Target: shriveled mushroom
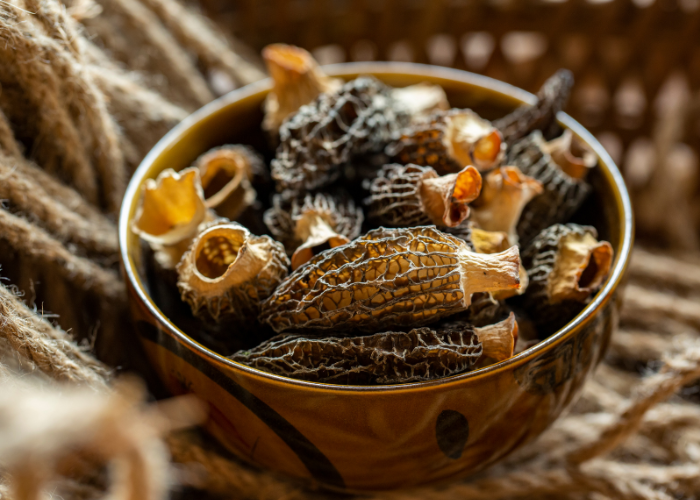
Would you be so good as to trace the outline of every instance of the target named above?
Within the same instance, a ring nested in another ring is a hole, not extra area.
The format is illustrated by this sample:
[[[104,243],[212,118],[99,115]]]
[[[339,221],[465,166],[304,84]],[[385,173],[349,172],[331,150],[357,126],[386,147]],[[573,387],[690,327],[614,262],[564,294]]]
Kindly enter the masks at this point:
[[[440,176],[431,168],[411,164],[407,165],[390,164],[381,168],[376,177],[369,184],[370,195],[365,201],[370,211],[369,216],[393,227],[407,227],[433,223],[439,226],[454,227],[463,222],[469,214],[468,203],[474,200],[480,193],[482,180],[478,170],[472,166],[466,167],[459,172]]]
[[[268,297],[282,280],[287,276],[289,261],[281,244],[266,236],[255,236],[237,222],[213,224],[197,235],[190,248],[177,266],[178,286],[182,300],[189,304],[194,315],[206,321],[220,322],[233,319],[245,324],[254,322],[259,311],[261,302]]]
[[[364,217],[361,209],[355,206],[354,201],[347,196],[318,193],[314,195],[308,194],[301,198],[295,198],[286,202],[280,194],[273,197],[273,206],[264,213],[264,220],[274,237],[283,243],[287,251],[291,255],[292,269],[296,269],[324,250],[342,245],[359,236]]]
[[[167,169],[160,173],[157,179],[148,179],[144,184],[139,205],[131,227],[133,232],[148,243],[154,251],[156,260],[164,269],[173,270],[194,237],[200,224],[213,217],[207,209],[200,180],[199,171],[195,168],[187,168],[178,173],[171,169]]]
[[[256,192],[250,183],[254,175],[265,168],[261,157],[251,147],[240,145],[226,145],[209,151],[198,158],[195,163],[195,167],[199,170],[206,206],[215,209],[218,214],[231,220],[236,220],[244,210],[255,201]]]
[[[590,297],[601,285],[608,275],[613,260],[613,248],[607,241],[598,241],[595,227],[570,224],[557,224],[545,230],[536,237],[523,253],[523,264],[527,268],[530,281],[530,286],[523,297],[525,305],[537,325],[543,327],[547,333],[551,333],[573,318],[576,313],[581,310]]]
[[[407,332],[385,332],[359,337],[332,337],[303,334],[283,334],[273,338],[250,350],[237,352],[230,359],[268,372],[299,379],[340,384],[391,384],[430,380],[466,372],[486,357],[494,361],[501,361],[512,356],[517,324],[512,316],[500,323],[479,328],[463,322],[433,327],[414,328]]]
[[[283,121],[304,105],[311,103],[319,94],[335,92],[342,86],[342,80],[330,77],[324,73],[310,53],[304,49],[296,46],[277,43],[266,46],[262,51],[262,55],[273,82],[273,87],[267,96],[264,104],[265,116],[262,126],[265,131],[276,136]]]
[[[453,109],[435,113],[431,118],[415,124],[402,134],[399,140],[386,148],[386,153],[402,164],[414,164],[433,167],[439,174],[458,172],[468,165],[473,165],[480,171],[486,171],[500,165],[504,157],[505,147],[501,133],[488,121],[480,117],[470,109]]]
[[[348,82],[335,92],[321,94],[312,102],[304,106],[280,126],[280,142],[271,165],[272,176],[279,192],[289,191],[298,194],[331,184],[341,174],[341,167],[353,158],[368,153],[377,153],[385,148],[407,117],[401,115],[402,111],[397,109],[391,96],[391,89],[374,77],[362,76]]]
[[[542,192],[527,204],[518,223],[517,231],[522,244],[526,245],[540,232],[551,225],[568,221],[574,213],[581,205],[592,189],[590,185],[581,179],[574,178],[565,173],[543,148],[544,142],[541,132],[537,131],[517,142],[508,149],[507,163],[518,167],[524,174],[534,178],[542,183]]]
[[[260,319],[278,332],[289,330],[323,330],[372,332],[402,326],[414,327],[428,324],[468,308],[474,293],[519,287],[519,260],[517,247],[493,255],[473,253],[464,241],[439,231],[434,226],[400,229],[375,229],[343,246],[323,252],[290,275],[264,303]]]
[[[492,254],[501,252],[507,250],[511,245],[507,233],[500,231],[487,231],[473,226],[467,237],[474,250],[478,253]],[[520,286],[516,289],[512,289],[496,291],[491,294],[494,300],[504,300],[516,295],[522,295],[528,287],[528,275],[521,263],[519,272],[520,276]]]
[[[567,129],[561,136],[551,141],[542,144],[543,151],[549,154],[562,171],[574,179],[580,180],[585,178],[590,170],[597,165],[597,157],[594,152],[589,146]]]
[[[488,174],[485,178],[481,196],[472,203],[473,212],[472,219],[482,229],[489,231],[501,231],[507,233],[510,245],[517,244],[518,236],[516,229],[523,209],[534,197],[542,192],[542,186],[540,182],[524,174],[516,167],[509,166],[500,168]]]

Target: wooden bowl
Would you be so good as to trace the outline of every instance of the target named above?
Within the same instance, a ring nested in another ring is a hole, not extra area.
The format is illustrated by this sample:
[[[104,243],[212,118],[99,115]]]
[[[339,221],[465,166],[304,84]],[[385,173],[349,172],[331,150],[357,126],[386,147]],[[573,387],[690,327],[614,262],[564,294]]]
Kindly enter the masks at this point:
[[[263,101],[271,86],[268,79],[232,92],[197,111],[168,133],[145,158],[131,181],[123,203],[119,227],[122,265],[128,286],[133,315],[146,352],[155,370],[173,394],[193,392],[209,405],[208,431],[239,457],[260,466],[339,489],[355,491],[374,491],[430,484],[463,477],[491,465],[538,436],[573,402],[589,374],[601,359],[617,322],[618,296],[616,292],[629,260],[633,237],[632,207],[621,175],[606,151],[584,128],[564,113],[559,116],[560,123],[592,147],[601,161],[590,177],[594,192],[574,220],[594,225],[616,251],[610,276],[588,306],[564,328],[537,345],[508,360],[483,369],[430,382],[380,386],[345,386],[299,381],[263,372],[234,362],[198,343],[174,324],[172,317],[189,307],[183,303],[169,306],[153,299],[162,284],[150,274],[142,245],[130,229],[142,184],[168,167],[177,170],[187,167],[205,150],[227,143],[248,143],[259,149],[267,146],[260,128]],[[368,73],[393,86],[404,86],[426,81],[443,86],[453,107],[470,107],[486,118],[500,117],[524,102],[533,102],[533,95],[498,81],[461,71],[415,64],[393,63],[352,63],[326,67],[330,74],[348,79]]]

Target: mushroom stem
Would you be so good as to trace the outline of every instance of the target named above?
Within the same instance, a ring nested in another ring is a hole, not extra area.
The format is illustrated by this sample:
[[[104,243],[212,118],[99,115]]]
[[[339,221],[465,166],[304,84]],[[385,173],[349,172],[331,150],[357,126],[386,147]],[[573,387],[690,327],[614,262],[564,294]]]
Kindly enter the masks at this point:
[[[471,294],[478,292],[492,292],[501,290],[516,289],[520,286],[520,260],[518,246],[513,246],[507,250],[496,254],[481,254],[465,250],[461,251],[458,255],[461,278],[461,287],[464,293],[464,306],[468,307],[471,302]]]
[[[487,170],[499,165],[504,155],[505,145],[502,140],[502,135],[490,122],[482,118],[472,111],[465,109],[449,114],[447,118],[448,124],[446,137],[449,154],[462,165],[474,165],[481,171]]]
[[[556,164],[561,168],[563,172],[575,179],[584,179],[589,171],[597,164],[597,158],[594,152],[582,141],[573,135],[572,131],[567,128],[561,136],[551,141],[542,144],[542,150],[550,155]]]
[[[477,198],[481,190],[482,180],[478,170],[472,166],[467,166],[460,172],[432,178],[424,178],[420,184],[419,193],[424,210],[434,224],[441,226],[454,227],[460,224],[469,214],[469,208],[467,204]]]
[[[250,180],[253,175],[252,158],[248,158],[237,146],[227,146],[209,151],[200,157],[195,164],[199,171],[207,208],[216,208],[217,213],[234,221],[255,200],[256,192],[252,186]]]
[[[612,263],[613,250],[611,244],[605,241],[598,241],[591,233],[579,234],[574,233],[563,237],[559,245],[559,256],[551,273],[548,286],[548,294],[552,305],[566,300],[583,301],[590,295],[592,291],[599,287],[608,274]]]
[[[507,233],[511,245],[517,244],[517,225],[524,207],[530,200],[543,191],[542,184],[538,181],[524,174],[516,167],[509,166],[500,168],[486,176],[481,196],[474,204],[474,219],[480,228],[490,231],[502,231]]]
[[[296,249],[291,259],[292,269],[294,270],[307,262],[315,255],[327,249],[338,247],[351,241],[346,237],[335,232],[327,221],[318,214],[313,212],[304,215],[297,221],[296,230],[297,238],[304,243]]]
[[[520,281],[520,285],[516,289],[512,289],[496,291],[492,293],[493,298],[497,300],[505,300],[512,297],[524,294],[528,288],[529,282],[529,278],[528,273],[524,266],[521,263],[519,271]]]
[[[482,358],[490,358],[498,362],[505,360],[513,356],[514,349],[518,334],[518,325],[514,313],[511,312],[508,318],[498,323],[480,328],[474,329],[477,336],[482,345],[483,352]]]
[[[334,91],[341,87],[341,81],[327,76],[320,68],[309,52],[299,47],[282,44],[272,44],[263,49],[262,55],[273,81],[273,88],[265,103],[266,115],[263,124],[263,129],[276,133],[285,118],[296,111],[302,106],[311,102],[321,93]]]

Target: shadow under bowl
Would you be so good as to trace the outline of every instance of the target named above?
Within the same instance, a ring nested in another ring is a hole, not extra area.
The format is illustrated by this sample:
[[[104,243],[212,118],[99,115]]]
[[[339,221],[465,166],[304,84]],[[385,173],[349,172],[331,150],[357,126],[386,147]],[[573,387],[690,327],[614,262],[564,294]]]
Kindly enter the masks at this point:
[[[575,217],[576,222],[594,225],[616,252],[610,276],[588,306],[566,326],[542,342],[508,360],[479,370],[429,382],[379,386],[344,386],[300,381],[270,374],[234,362],[208,348],[184,332],[188,306],[175,300],[159,299],[163,285],[148,269],[146,252],[130,229],[143,183],[167,168],[178,170],[189,166],[202,152],[227,143],[244,143],[272,155],[261,129],[263,102],[271,84],[267,79],[232,92],[197,111],[168,133],[145,158],[131,181],[123,203],[119,226],[121,257],[133,315],[149,361],[172,394],[193,392],[209,405],[208,431],[236,455],[257,465],[337,489],[352,491],[375,491],[431,484],[463,477],[490,466],[541,434],[576,397],[587,377],[600,360],[617,323],[618,289],[630,256],[633,237],[632,210],[622,176],[605,150],[581,125],[562,112],[558,122],[591,146],[598,156],[600,164],[589,177],[595,191]],[[325,67],[330,74],[347,79],[370,73],[390,85],[400,87],[427,81],[443,86],[453,107],[471,108],[486,118],[499,118],[521,104],[534,102],[531,94],[496,80],[462,71],[415,64],[395,63],[350,63]]]

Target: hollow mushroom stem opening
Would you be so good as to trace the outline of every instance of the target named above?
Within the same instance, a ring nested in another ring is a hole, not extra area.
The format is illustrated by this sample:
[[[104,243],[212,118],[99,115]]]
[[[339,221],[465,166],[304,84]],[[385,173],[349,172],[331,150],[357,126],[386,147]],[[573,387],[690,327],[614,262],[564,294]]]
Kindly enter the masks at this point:
[[[328,77],[320,68],[309,52],[301,48],[284,44],[273,44],[263,48],[262,55],[273,81],[273,88],[265,102],[265,118],[263,124],[263,129],[276,133],[285,118],[296,111],[302,106],[311,102],[320,94],[326,92],[335,92],[342,84],[340,80]]]
[[[195,244],[194,253],[194,264],[196,273],[203,283],[213,284],[222,283],[227,288],[246,281],[255,276],[267,261],[267,252],[250,238],[250,233],[241,227],[231,227],[230,225],[222,224],[204,231],[198,238]]]
[[[469,208],[467,204],[477,198],[481,190],[482,180],[478,170],[472,166],[468,166],[459,172],[438,177],[426,178],[421,182],[419,190],[420,196],[425,212],[435,224],[450,227],[454,227],[460,224],[469,214]]]
[[[502,158],[504,146],[502,135],[499,131],[495,129],[488,134],[478,140],[474,145],[471,152],[472,161],[479,169],[484,170],[490,169],[498,164]]]
[[[200,174],[205,203],[208,208],[216,208],[217,213],[231,220],[235,220],[250,205],[255,201],[256,193],[250,182],[253,172],[252,160],[242,151],[240,146],[225,146],[207,152],[198,159],[195,165]]]
[[[490,254],[501,252],[509,248],[508,234],[501,231],[488,231],[478,228],[472,228],[471,235],[471,241],[477,253]]]
[[[612,263],[613,253],[612,245],[605,241],[598,241],[590,232],[582,235],[572,234],[563,238],[559,245],[559,256],[551,273],[548,286],[548,293],[551,303],[558,303],[565,300],[584,301],[599,287],[608,275]]]
[[[323,217],[316,213],[310,213],[303,216],[297,221],[296,232],[297,238],[304,243],[296,249],[291,259],[292,269],[294,270],[307,262],[316,255],[325,250],[346,244],[350,241],[348,238],[337,233]]]
[[[499,165],[505,153],[505,146],[501,134],[489,121],[485,120],[472,111],[466,109],[450,113],[447,118],[448,126],[446,137],[448,150],[453,158],[461,165],[473,165],[480,171],[488,170]]]
[[[513,246],[507,250],[496,254],[481,254],[465,250],[458,254],[461,279],[461,287],[464,293],[464,306],[468,307],[471,303],[471,294],[479,292],[493,292],[501,290],[517,289],[520,285],[520,258],[517,246]]]
[[[475,332],[482,345],[483,352],[482,357],[493,359],[498,362],[508,359],[513,356],[514,349],[518,334],[518,325],[514,313],[511,312],[508,318],[498,323],[479,328],[475,328]]]
[[[561,136],[542,145],[542,150],[548,153],[556,164],[561,168],[563,172],[575,179],[585,179],[589,171],[597,165],[597,158],[592,149],[567,129]]]
[[[132,225],[132,230],[142,238],[150,243],[158,245],[173,245],[193,236],[198,225],[205,220],[207,213],[198,172],[195,168],[188,168],[178,173],[170,169],[163,171],[156,180],[148,179],[144,185],[141,202]]]
[[[475,201],[473,218],[480,228],[489,231],[501,231],[507,233],[510,245],[517,244],[517,225],[525,205],[533,198],[543,192],[542,183],[524,174],[517,167],[509,166],[498,169],[488,174],[485,179],[481,196]]]

